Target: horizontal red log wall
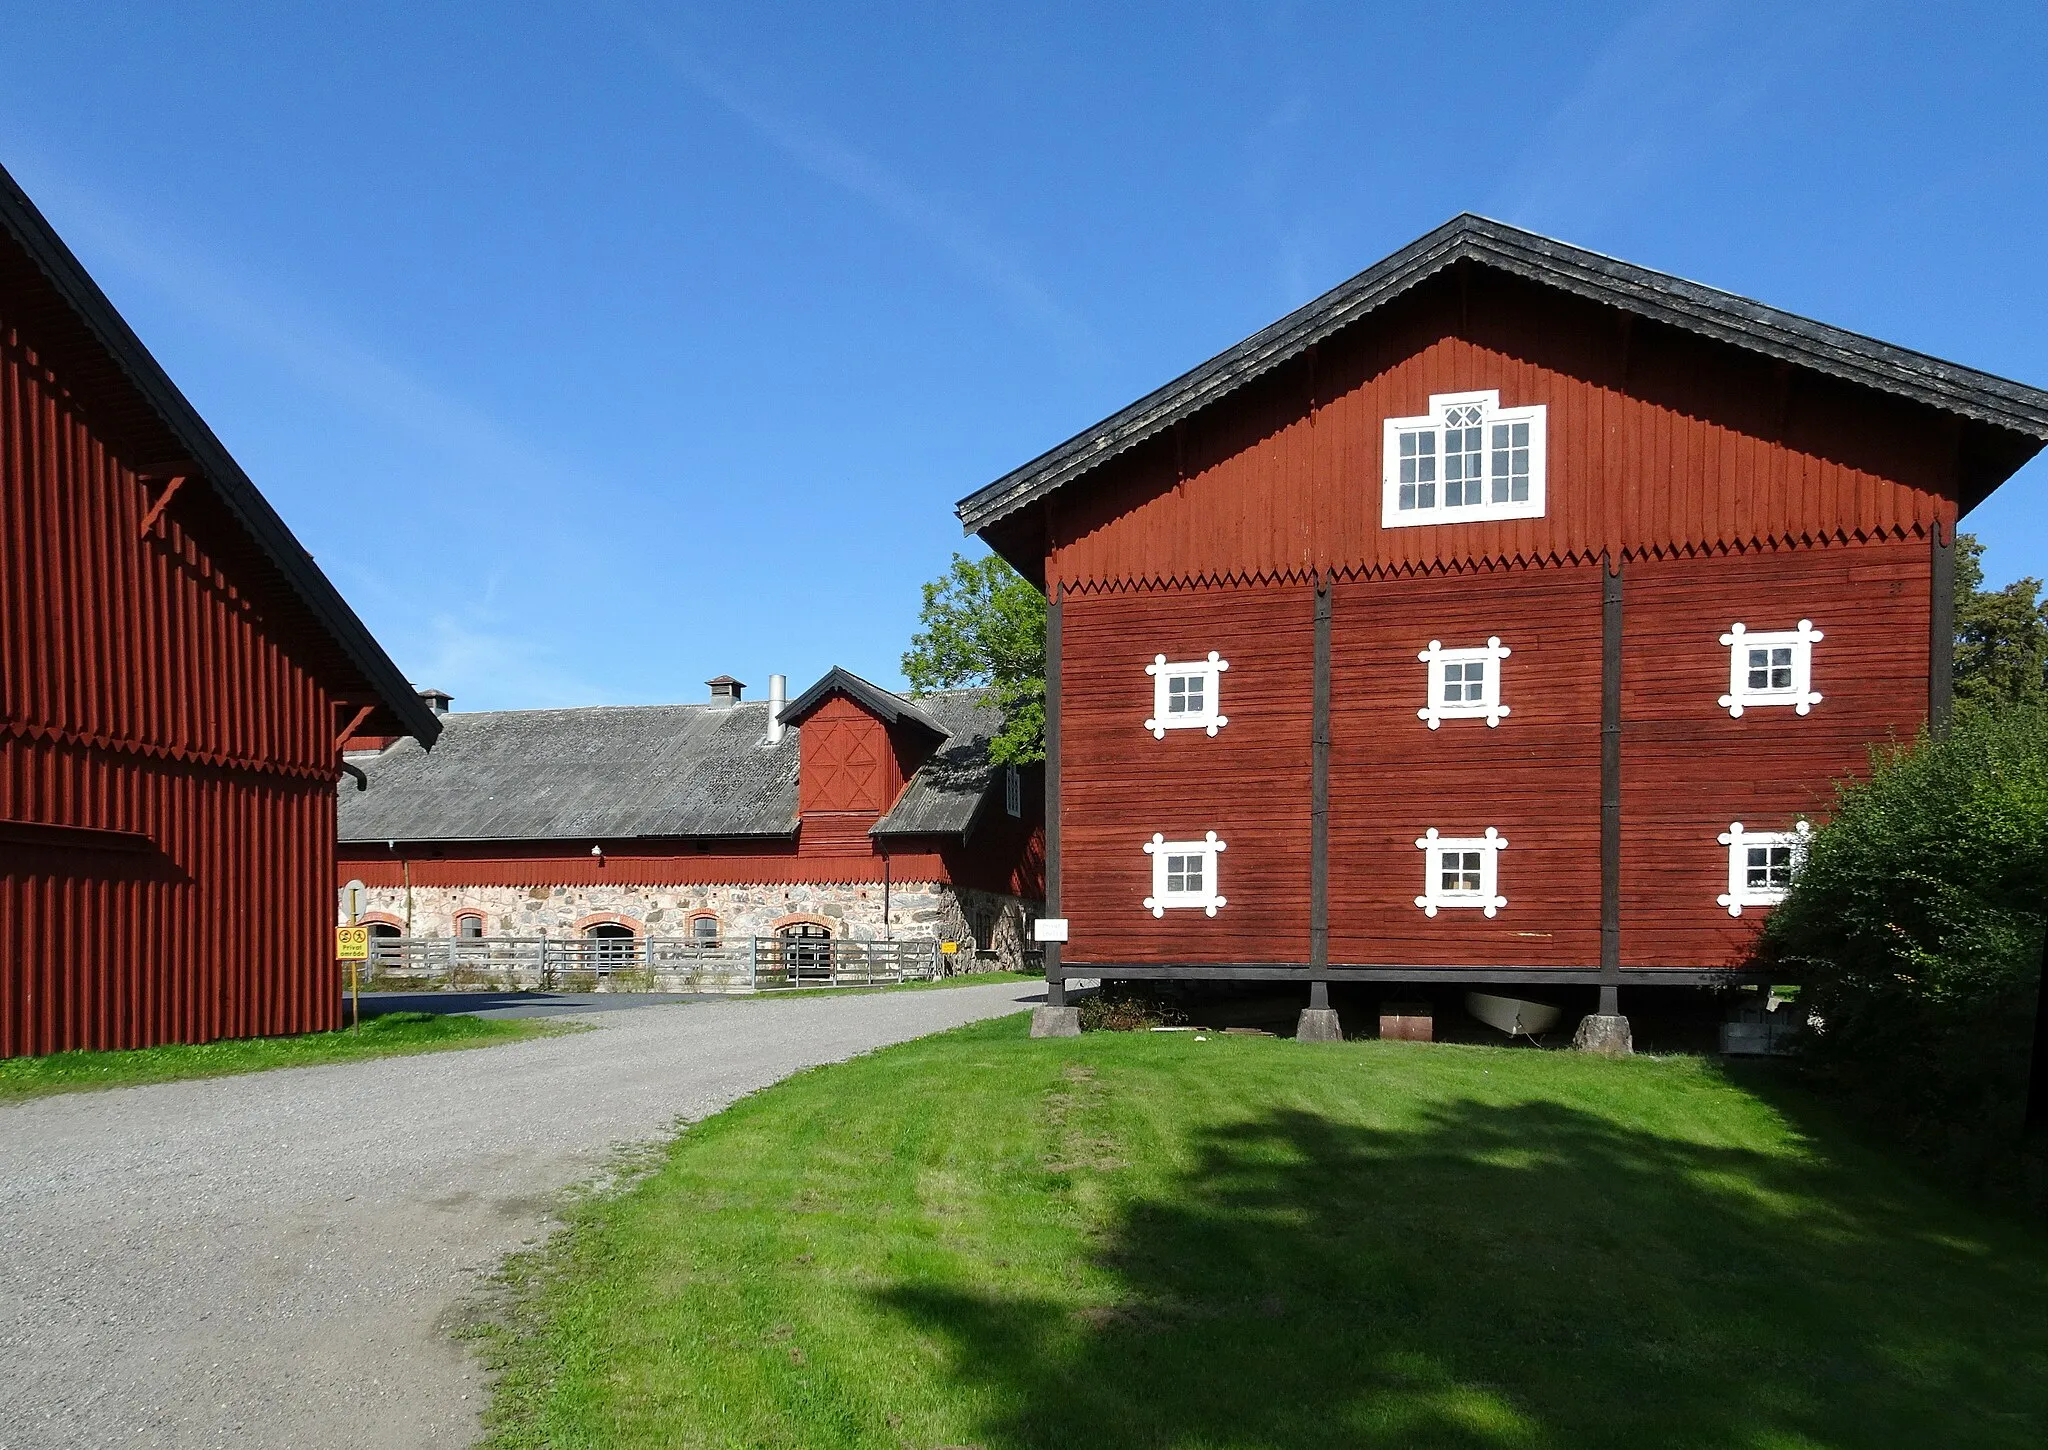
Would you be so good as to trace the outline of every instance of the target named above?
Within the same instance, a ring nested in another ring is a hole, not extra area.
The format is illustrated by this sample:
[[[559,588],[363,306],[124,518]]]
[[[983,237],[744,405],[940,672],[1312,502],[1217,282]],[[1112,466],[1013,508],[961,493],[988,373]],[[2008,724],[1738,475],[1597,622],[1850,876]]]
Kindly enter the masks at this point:
[[[0,318],[0,820],[138,834],[155,844],[144,854],[0,844],[0,1055],[331,1028],[339,1020],[332,941],[334,703],[253,597],[182,524],[175,505],[142,538],[140,523],[166,483],[138,478],[5,316]]]
[[[1599,564],[1474,570],[1335,584],[1332,605],[1332,750],[1330,804],[1330,962],[1355,965],[1591,968],[1599,964],[1601,621]],[[1308,960],[1311,596],[1307,586],[1271,585],[1126,592],[1068,600],[1063,621],[1063,897],[1073,963],[1302,963]],[[1632,562],[1626,574],[1623,668],[1623,965],[1706,969],[1738,963],[1765,913],[1732,918],[1714,899],[1726,889],[1727,850],[1716,837],[1737,819],[1753,830],[1786,829],[1797,815],[1824,820],[1836,780],[1867,769],[1869,742],[1909,741],[1925,717],[1931,563],[1927,543],[1749,551],[1710,560]],[[1718,636],[1739,620],[1753,629],[1791,629],[1804,617],[1823,630],[1812,677],[1825,698],[1804,718],[1781,706],[1727,714],[1729,651]],[[1502,834],[1498,887],[1509,903],[1491,919],[1474,909],[1420,910],[1425,856],[1414,842],[1433,826],[1444,836]],[[1496,636],[1514,652],[1500,663],[1505,719],[1424,722],[1426,645],[1477,646]],[[1155,829],[1174,839],[1216,831],[1228,844],[1217,874],[1227,904],[1214,919],[1189,909],[1149,915],[1150,865],[1141,845]],[[1214,648],[1230,661],[1220,696],[1228,723],[1215,739],[1193,730],[1151,738],[1151,658],[1198,659]]]

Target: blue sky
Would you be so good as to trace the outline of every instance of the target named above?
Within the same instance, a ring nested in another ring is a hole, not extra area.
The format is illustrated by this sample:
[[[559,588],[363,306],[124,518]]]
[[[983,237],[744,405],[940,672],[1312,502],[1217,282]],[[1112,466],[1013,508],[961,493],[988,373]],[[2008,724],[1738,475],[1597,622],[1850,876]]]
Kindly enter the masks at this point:
[[[461,708],[702,699],[709,675],[806,683],[835,662],[891,684],[926,580],[963,544],[954,501],[1467,208],[2022,381],[2048,385],[2047,6],[1833,4],[816,6],[32,4],[0,0],[0,154],[408,674],[453,691]],[[2048,464],[2034,463],[1973,516],[1994,580],[2048,572]]]

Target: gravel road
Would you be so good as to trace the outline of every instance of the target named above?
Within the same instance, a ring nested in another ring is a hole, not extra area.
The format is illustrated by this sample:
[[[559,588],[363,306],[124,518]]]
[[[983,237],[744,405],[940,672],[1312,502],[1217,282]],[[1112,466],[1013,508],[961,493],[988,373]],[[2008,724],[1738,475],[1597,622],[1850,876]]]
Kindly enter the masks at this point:
[[[469,1445],[477,1435],[483,1380],[447,1328],[480,1279],[509,1251],[540,1236],[557,1191],[602,1167],[615,1144],[653,1138],[802,1068],[1025,1007],[1044,988],[1023,984],[824,998],[663,1005],[591,1016],[592,1032],[468,1051],[53,1097],[0,1109],[0,1450],[58,1447],[400,1447]]]

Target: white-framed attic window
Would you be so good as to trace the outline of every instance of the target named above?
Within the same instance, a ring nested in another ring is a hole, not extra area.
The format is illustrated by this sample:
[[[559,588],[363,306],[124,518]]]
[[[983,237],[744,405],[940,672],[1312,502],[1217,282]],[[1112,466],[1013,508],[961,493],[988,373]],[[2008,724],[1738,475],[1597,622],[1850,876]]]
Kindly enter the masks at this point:
[[[1230,665],[1213,650],[1205,660],[1172,662],[1159,653],[1145,671],[1154,677],[1154,712],[1144,727],[1161,740],[1168,729],[1203,729],[1213,738],[1229,721],[1220,708],[1220,676]]]
[[[1543,517],[1546,509],[1546,405],[1501,408],[1497,390],[1431,396],[1426,416],[1385,419],[1383,437],[1383,527],[1397,527],[1478,520]]]
[[[1478,837],[1446,837],[1433,827],[1414,843],[1425,853],[1425,892],[1414,900],[1429,918],[1448,908],[1478,908],[1489,919],[1508,903],[1498,890],[1498,856],[1510,843],[1490,826]]]
[[[1425,706],[1416,713],[1434,731],[1444,719],[1483,718],[1490,728],[1512,712],[1501,700],[1501,662],[1513,652],[1496,637],[1490,637],[1484,646],[1445,649],[1436,639],[1416,657],[1428,666],[1428,697]]]
[[[1227,844],[1211,830],[1200,840],[1169,841],[1158,832],[1142,847],[1152,858],[1153,890],[1143,903],[1156,919],[1170,909],[1199,909],[1212,918],[1228,901],[1219,893],[1218,861]]]
[[[1811,688],[1813,645],[1826,637],[1808,620],[1802,619],[1793,631],[1752,631],[1739,621],[1720,637],[1720,643],[1730,649],[1730,688],[1717,702],[1737,719],[1749,708],[1790,705],[1803,717],[1824,697]]]
[[[1716,899],[1731,917],[1739,917],[1745,907],[1768,907],[1783,901],[1804,858],[1812,827],[1806,820],[1799,820],[1792,831],[1754,832],[1746,830],[1741,822],[1735,822],[1716,839],[1728,849],[1728,890]]]

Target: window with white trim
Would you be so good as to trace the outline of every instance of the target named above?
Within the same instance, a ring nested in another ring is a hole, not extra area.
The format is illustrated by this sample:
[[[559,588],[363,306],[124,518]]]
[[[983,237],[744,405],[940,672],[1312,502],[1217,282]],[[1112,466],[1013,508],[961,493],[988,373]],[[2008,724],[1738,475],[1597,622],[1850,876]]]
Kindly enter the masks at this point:
[[[1414,844],[1425,853],[1425,891],[1414,902],[1431,918],[1444,908],[1479,908],[1489,918],[1508,903],[1498,890],[1498,854],[1510,844],[1491,826],[1479,837],[1446,837],[1432,827]]]
[[[1211,738],[1229,722],[1220,711],[1220,676],[1230,665],[1212,650],[1206,660],[1170,662],[1160,653],[1145,671],[1154,677],[1154,713],[1144,726],[1161,740],[1168,729],[1204,729]]]
[[[1730,688],[1717,702],[1737,719],[1749,708],[1790,705],[1803,717],[1824,697],[1811,689],[1813,645],[1826,637],[1808,620],[1801,619],[1794,631],[1751,631],[1740,621],[1720,637],[1720,643],[1730,649]]]
[[[1728,849],[1728,890],[1716,900],[1733,917],[1739,917],[1745,907],[1773,906],[1784,900],[1805,855],[1811,829],[1809,822],[1801,819],[1790,832],[1750,832],[1738,821],[1716,839]]]
[[[1004,780],[1006,813],[1013,818],[1021,818],[1023,811],[1022,778],[1018,768],[1014,765],[1006,767]]]
[[[1212,830],[1201,840],[1170,841],[1158,832],[1142,848],[1152,857],[1153,890],[1143,903],[1156,919],[1170,909],[1200,909],[1212,918],[1228,901],[1218,891],[1218,858],[1227,846]]]
[[[1546,472],[1545,463],[1546,405],[1501,408],[1498,391],[1430,396],[1428,415],[1384,420],[1382,525],[1388,527],[1493,519],[1542,517],[1545,512]]]
[[[1491,728],[1512,711],[1501,702],[1501,662],[1513,652],[1496,637],[1490,637],[1484,646],[1446,649],[1435,639],[1416,657],[1428,666],[1428,696],[1426,705],[1416,713],[1434,731],[1444,719],[1483,718]]]

